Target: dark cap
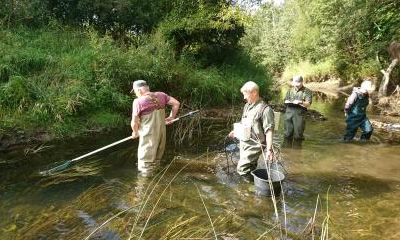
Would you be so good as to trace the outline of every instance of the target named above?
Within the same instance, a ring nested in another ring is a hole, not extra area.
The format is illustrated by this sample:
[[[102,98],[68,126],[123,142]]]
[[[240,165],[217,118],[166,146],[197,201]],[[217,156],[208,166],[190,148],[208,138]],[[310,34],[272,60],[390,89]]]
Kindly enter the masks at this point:
[[[134,93],[134,90],[144,86],[148,86],[146,81],[144,80],[137,80],[133,82],[133,86],[131,91],[130,92],[130,93]]]

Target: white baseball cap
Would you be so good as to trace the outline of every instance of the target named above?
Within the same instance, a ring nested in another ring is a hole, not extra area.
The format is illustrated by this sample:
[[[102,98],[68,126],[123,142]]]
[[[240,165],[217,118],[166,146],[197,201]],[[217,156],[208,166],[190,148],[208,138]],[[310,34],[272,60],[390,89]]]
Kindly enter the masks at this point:
[[[134,90],[144,86],[148,86],[146,81],[144,80],[137,80],[133,82],[133,86],[131,91],[130,92],[131,94],[134,93]]]

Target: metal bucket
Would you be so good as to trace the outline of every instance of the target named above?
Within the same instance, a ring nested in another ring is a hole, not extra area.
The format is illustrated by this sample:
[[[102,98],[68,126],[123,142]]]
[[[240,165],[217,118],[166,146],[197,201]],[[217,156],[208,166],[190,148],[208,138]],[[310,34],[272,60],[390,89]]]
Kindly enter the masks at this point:
[[[281,191],[281,182],[285,179],[285,175],[280,171],[272,169],[270,171],[271,179],[272,183],[273,191],[271,190],[269,180],[267,169],[257,169],[251,172],[254,178],[255,191],[256,195],[267,196],[272,196],[272,191],[275,195],[279,195]]]

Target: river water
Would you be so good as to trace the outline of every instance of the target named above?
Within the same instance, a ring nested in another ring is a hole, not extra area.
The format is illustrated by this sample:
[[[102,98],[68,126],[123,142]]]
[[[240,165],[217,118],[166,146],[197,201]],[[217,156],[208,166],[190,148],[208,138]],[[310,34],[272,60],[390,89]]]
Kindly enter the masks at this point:
[[[202,122],[201,127],[194,125],[185,131],[175,126],[169,126],[167,131],[184,133],[191,136],[191,140],[184,140],[180,146],[173,143],[180,137],[176,134],[170,134],[162,172],[151,181],[137,177],[136,155],[137,141],[126,142],[80,161],[64,171],[50,176],[39,176],[38,172],[57,162],[69,160],[128,136],[129,129],[90,138],[73,139],[67,142],[57,142],[22,153],[14,152],[0,155],[0,239],[84,239],[94,232],[89,239],[182,239],[276,239],[314,239],[327,232],[329,239],[400,239],[400,145],[384,143],[384,136],[375,133],[371,143],[340,143],[345,126],[342,114],[343,100],[326,97],[314,101],[312,108],[323,114],[328,120],[318,121],[308,120],[305,133],[306,141],[299,147],[281,149],[286,178],[283,184],[283,191],[274,204],[271,197],[255,196],[253,184],[242,180],[234,172],[235,157],[227,159],[223,151],[224,139],[232,124],[219,120]],[[283,124],[282,120],[275,139],[279,142]],[[195,119],[187,119],[180,122],[181,126],[189,125]]]

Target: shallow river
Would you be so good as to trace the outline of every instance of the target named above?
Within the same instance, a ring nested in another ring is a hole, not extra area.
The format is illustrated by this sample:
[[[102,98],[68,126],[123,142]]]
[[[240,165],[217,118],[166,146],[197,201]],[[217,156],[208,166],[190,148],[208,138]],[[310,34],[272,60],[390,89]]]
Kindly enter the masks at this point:
[[[137,141],[126,142],[80,161],[64,171],[44,178],[36,173],[54,163],[69,160],[128,136],[129,130],[105,134],[99,137],[75,139],[64,143],[54,143],[22,153],[14,152],[0,155],[0,239],[84,239],[92,233],[90,239],[179,239],[312,239],[327,233],[330,239],[400,239],[400,145],[387,144],[379,134],[375,134],[370,143],[340,143],[345,126],[341,110],[343,101],[327,98],[316,100],[311,107],[327,117],[326,121],[308,120],[305,133],[306,138],[301,147],[281,149],[286,178],[283,184],[283,191],[273,204],[272,197],[262,197],[254,195],[254,185],[240,179],[234,172],[235,157],[227,159],[225,153],[221,150],[224,146],[224,138],[232,125],[223,121],[202,121],[201,128],[197,125],[185,134],[192,136],[191,140],[186,140],[179,147],[173,144],[181,137],[170,133],[163,171],[151,181],[138,178],[136,162]],[[282,120],[276,137],[279,142],[283,124]],[[177,132],[177,126],[169,126],[167,132]],[[188,125],[191,119],[180,121],[181,126]]]

